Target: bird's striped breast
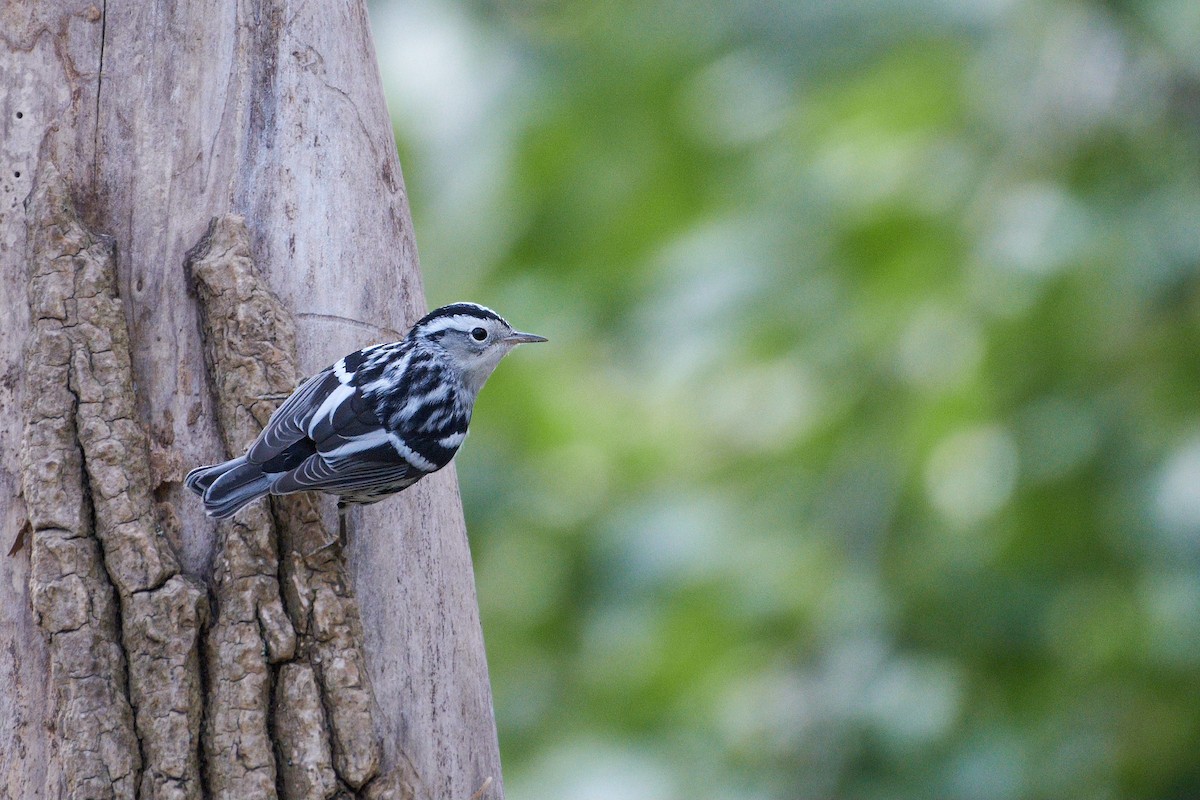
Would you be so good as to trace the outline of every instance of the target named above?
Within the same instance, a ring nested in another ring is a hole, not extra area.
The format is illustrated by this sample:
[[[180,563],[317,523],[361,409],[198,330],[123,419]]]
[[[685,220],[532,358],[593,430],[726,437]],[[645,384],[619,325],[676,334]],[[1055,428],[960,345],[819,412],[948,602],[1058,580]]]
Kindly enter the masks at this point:
[[[458,381],[438,353],[417,347],[410,347],[396,353],[385,363],[360,367],[355,381],[401,456],[422,471],[433,471],[446,465],[452,458],[465,437],[470,418],[470,406],[464,402],[457,388]],[[366,372],[373,368],[373,376]]]

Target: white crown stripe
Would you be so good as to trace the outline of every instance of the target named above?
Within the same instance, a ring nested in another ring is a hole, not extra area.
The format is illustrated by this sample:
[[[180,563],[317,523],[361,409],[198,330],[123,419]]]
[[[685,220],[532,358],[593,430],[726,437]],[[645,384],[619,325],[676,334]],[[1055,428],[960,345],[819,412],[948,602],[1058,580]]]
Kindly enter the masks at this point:
[[[437,318],[423,325],[420,330],[425,334],[430,334],[452,329],[457,330],[468,330],[483,321],[491,321],[486,318],[468,314],[458,314],[453,316]]]

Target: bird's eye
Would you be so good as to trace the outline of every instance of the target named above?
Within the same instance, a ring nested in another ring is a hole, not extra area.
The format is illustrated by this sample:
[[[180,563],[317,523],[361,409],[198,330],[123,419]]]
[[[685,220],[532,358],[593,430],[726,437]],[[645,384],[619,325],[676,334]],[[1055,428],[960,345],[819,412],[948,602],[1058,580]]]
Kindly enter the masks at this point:
[[[484,341],[487,337],[488,333],[483,327],[476,327],[471,332],[472,338],[480,342]]]

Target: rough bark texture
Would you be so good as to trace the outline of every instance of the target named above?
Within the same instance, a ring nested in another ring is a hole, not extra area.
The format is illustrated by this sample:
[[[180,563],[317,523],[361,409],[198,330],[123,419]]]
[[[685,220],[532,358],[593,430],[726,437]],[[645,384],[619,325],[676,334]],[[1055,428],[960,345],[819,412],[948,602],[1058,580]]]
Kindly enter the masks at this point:
[[[296,634],[283,609],[278,580],[279,564],[274,526],[266,506],[258,504],[218,527],[219,544],[213,579],[218,611],[208,637],[209,714],[204,749],[213,798],[236,800],[251,786],[255,797],[275,798],[277,774],[271,730],[271,666],[295,656]],[[255,395],[287,391],[295,382],[293,364],[294,333],[291,320],[254,274],[244,225],[238,235],[223,227],[215,237],[212,230],[188,256],[187,265],[195,279],[203,310],[205,352],[214,391],[216,414],[227,454],[241,451],[267,421],[274,406]],[[288,735],[288,727],[276,726],[281,735]]]
[[[326,786],[326,779],[314,784],[300,778],[310,765],[295,762],[296,754],[320,752],[321,763],[332,761],[338,778],[353,790],[363,787],[378,772],[381,754],[372,718],[373,700],[362,648],[363,634],[356,601],[349,590],[340,546],[326,529],[313,496],[299,495],[272,499],[277,523],[262,508],[253,510],[253,527],[244,524],[247,514],[219,530],[236,529],[226,546],[252,551],[252,558],[230,559],[236,563],[253,564],[270,571],[269,601],[252,610],[268,620],[260,628],[268,637],[265,650],[271,663],[295,658],[305,663],[300,673],[285,665],[290,682],[275,693],[275,714],[320,720],[326,731],[275,723],[285,787]],[[249,233],[242,218],[230,216],[214,220],[198,245],[188,254],[187,265],[199,297],[206,360],[216,388],[216,406],[227,451],[239,453],[258,435],[276,406],[272,399],[287,395],[299,382],[294,353],[295,334],[290,314],[263,283],[251,257]],[[279,606],[275,541],[276,524],[282,533],[285,553],[283,576],[290,622],[275,615]],[[219,601],[224,588],[234,606],[242,590],[224,579],[224,558],[219,563],[216,582]],[[290,701],[324,710],[321,715],[280,706],[280,701]],[[311,675],[316,693],[305,699],[297,694]],[[258,663],[251,678],[256,685],[267,672],[265,663]],[[223,659],[213,659],[209,674],[221,675]],[[256,712],[263,698],[254,696]],[[269,749],[259,758],[270,761]],[[279,642],[272,648],[271,631]],[[263,722],[268,710],[262,703]]]
[[[91,503],[83,483],[83,462],[76,431],[77,398],[69,388],[74,346],[67,328],[74,323],[68,316],[76,269],[110,260],[111,247],[88,238],[69,218],[59,227],[52,222],[34,231],[31,240],[35,268],[31,283],[32,312],[35,320],[27,358],[41,365],[28,379],[25,409],[27,432],[22,462],[27,510],[32,530],[30,592],[38,623],[49,636],[51,675],[57,709],[55,717],[57,762],[73,765],[63,773],[53,770],[47,787],[67,797],[134,798],[141,762],[126,686],[126,662],[119,640],[117,602],[93,529]]]
[[[213,524],[179,485],[186,469],[243,447],[296,379],[365,344],[395,337],[424,307],[407,207],[362,3],[245,1],[33,0],[0,6],[0,363],[0,528],[5,553],[20,530],[31,527],[25,546],[0,566],[0,798],[85,797],[502,797],[495,733],[469,559],[453,472],[446,469],[394,499],[353,514],[347,564],[331,539],[332,504],[303,498],[247,510],[231,523]],[[196,266],[201,260],[219,266],[207,280],[227,301],[206,300]],[[184,255],[203,240],[191,259],[196,288],[190,295]]]
[[[108,781],[104,796],[132,796],[133,782],[141,780],[138,796],[149,798],[200,798],[198,751],[201,705],[197,642],[208,602],[203,590],[179,574],[179,563],[156,522],[150,497],[147,441],[134,415],[128,339],[122,308],[114,293],[116,263],[113,243],[87,232],[77,219],[55,169],[47,165],[30,202],[30,300],[35,330],[29,353],[35,391],[26,395],[23,485],[31,524],[33,573],[29,584],[41,624],[55,644],[50,655],[57,689],[68,697],[59,710],[64,756],[63,785],[69,797],[90,796]],[[75,756],[90,762],[95,752],[103,762],[80,775],[72,767]],[[133,729],[128,724],[131,704],[135,712]],[[111,601],[115,590],[120,612]]]

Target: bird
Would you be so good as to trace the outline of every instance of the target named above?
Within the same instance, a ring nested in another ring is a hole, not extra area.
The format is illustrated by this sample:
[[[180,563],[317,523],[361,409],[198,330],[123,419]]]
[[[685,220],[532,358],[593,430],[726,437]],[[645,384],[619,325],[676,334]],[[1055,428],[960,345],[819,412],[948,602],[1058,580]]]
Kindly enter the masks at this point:
[[[465,439],[478,393],[503,357],[519,344],[548,341],[545,337],[517,331],[495,311],[475,303],[458,302],[435,309],[419,320],[401,340],[370,346],[349,354],[304,381],[275,411],[264,428],[243,454],[219,464],[197,467],[185,477],[185,486],[201,497],[208,516],[226,519],[259,497],[315,490],[338,496],[339,538],[344,542],[347,506],[376,503],[448,465]]]

